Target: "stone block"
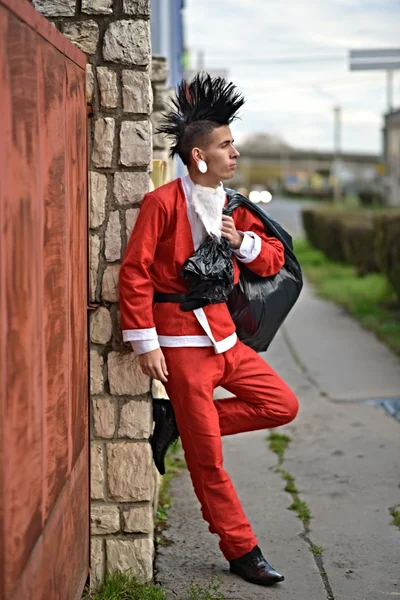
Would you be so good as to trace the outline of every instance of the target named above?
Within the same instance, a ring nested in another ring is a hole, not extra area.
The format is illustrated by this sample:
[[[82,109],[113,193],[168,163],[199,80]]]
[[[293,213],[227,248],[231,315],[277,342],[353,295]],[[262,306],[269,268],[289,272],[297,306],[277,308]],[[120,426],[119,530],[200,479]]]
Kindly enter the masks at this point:
[[[105,477],[104,468],[103,449],[101,444],[97,444],[92,442],[91,447],[91,465],[90,469],[91,473],[91,500],[104,500],[104,487]]]
[[[154,83],[166,83],[168,76],[168,66],[166,58],[162,56],[152,56],[151,67],[151,81]]]
[[[145,394],[150,390],[150,380],[148,376],[143,374],[140,368],[139,359],[132,352],[128,353],[112,352],[108,354],[108,375],[111,394],[120,395],[129,395],[133,396]]]
[[[113,0],[82,0],[82,4],[81,9],[82,12],[88,14],[111,14],[113,11],[112,7],[113,3]]]
[[[150,16],[150,0],[123,0],[123,12],[127,14],[132,14],[144,16]]]
[[[125,112],[150,114],[152,107],[152,89],[150,79],[147,72],[139,72],[126,70],[122,70],[122,91],[123,109]]]
[[[98,273],[100,253],[100,247],[101,245],[99,236],[95,234],[91,234],[89,241],[89,267],[90,289],[90,299],[95,301],[96,297],[96,293]]]
[[[133,439],[139,439],[150,438],[152,421],[151,414],[151,404],[149,400],[131,400],[122,406],[120,418],[120,424],[118,432],[118,437],[127,437]]]
[[[165,111],[168,107],[172,94],[173,90],[172,88],[168,88],[163,84],[155,84],[153,87],[153,111]]]
[[[90,350],[90,388],[91,394],[96,394],[104,392],[104,383],[103,368],[104,362],[102,356],[95,350]]]
[[[108,488],[110,497],[117,501],[127,502],[152,501],[153,482],[152,471],[152,454],[150,444],[137,442],[122,442],[120,443],[107,443],[107,450],[108,463],[107,474]]]
[[[32,3],[36,10],[46,17],[71,16],[75,15],[76,0],[33,0]]]
[[[91,534],[96,535],[116,533],[120,530],[120,516],[118,507],[114,505],[92,505],[91,510]]]
[[[98,589],[102,584],[105,572],[105,563],[104,540],[92,537],[91,540],[91,559],[90,582],[90,588],[94,591]]]
[[[107,191],[107,179],[106,175],[92,171],[90,171],[89,174],[90,209],[90,228],[96,228],[101,226],[105,218],[105,211]]]
[[[100,101],[102,106],[108,108],[116,108],[118,105],[118,98],[117,75],[115,71],[106,67],[97,67],[97,79],[99,87],[100,93]]]
[[[131,507],[123,512],[124,520],[124,531],[128,533],[133,533],[152,534],[154,526],[152,506],[150,503],[144,506]]]
[[[110,341],[112,333],[112,322],[110,313],[106,307],[100,307],[96,310],[90,312],[90,338],[93,343],[100,344],[105,344]]]
[[[99,28],[97,22],[90,20],[84,20],[86,21],[72,22],[67,22],[63,23],[62,31],[65,37],[66,37],[81,50],[87,54],[94,54],[96,53],[99,36]]]
[[[128,209],[126,212],[126,228],[127,240],[129,240],[131,235],[139,213],[139,209]]]
[[[94,127],[94,140],[92,156],[92,160],[95,167],[100,168],[111,168],[114,142],[115,122],[113,118],[108,117],[106,118],[100,118],[96,119]]]
[[[115,406],[113,400],[108,397],[103,398],[93,398],[92,401],[94,424],[94,432],[95,436],[108,439],[113,438],[115,431]]]
[[[151,116],[151,120],[153,135],[153,150],[165,150],[169,148],[169,143],[166,135],[162,133],[156,133],[160,122],[162,118],[162,112],[154,112]]]
[[[106,539],[107,559],[107,570],[111,572],[114,571],[123,571],[121,572],[131,571],[132,575],[142,582],[147,582],[151,581],[153,575],[154,543],[152,538],[147,538],[143,539],[126,540],[118,539]]]
[[[109,216],[105,237],[105,256],[108,261],[112,262],[121,259],[121,228],[119,212],[117,211],[112,211]]]
[[[103,50],[103,56],[104,60],[116,63],[143,66],[147,66],[150,61],[150,25],[148,21],[138,20],[125,20],[110,23],[104,35]]]
[[[149,191],[149,177],[148,173],[144,173],[116,172],[114,176],[114,186],[113,191],[116,202],[120,205],[138,204],[142,201],[144,196]]]
[[[89,105],[93,104],[94,98],[94,77],[93,68],[91,64],[87,63],[86,68],[86,101],[88,105]]]
[[[120,141],[120,164],[128,167],[137,166],[147,167],[151,160],[151,152],[152,144],[150,127],[148,121],[133,122],[124,120],[121,124]]]
[[[102,284],[102,297],[103,301],[110,302],[118,302],[119,296],[119,288],[118,284],[119,276],[120,265],[110,265],[106,267],[103,275]]]

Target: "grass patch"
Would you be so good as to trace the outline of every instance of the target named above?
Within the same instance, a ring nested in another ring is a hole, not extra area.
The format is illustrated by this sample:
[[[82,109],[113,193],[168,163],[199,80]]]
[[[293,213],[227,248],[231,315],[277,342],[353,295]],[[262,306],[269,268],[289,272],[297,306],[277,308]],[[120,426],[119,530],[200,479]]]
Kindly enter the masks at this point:
[[[306,240],[295,240],[294,245],[295,252],[305,274],[310,281],[315,284],[318,295],[342,306],[365,327],[372,331],[396,353],[400,356],[400,304],[385,276],[381,274],[369,274],[363,277],[357,275],[355,269],[351,266],[331,261],[320,251],[312,248]]]
[[[296,492],[292,505],[288,509],[297,512],[298,518],[303,521],[309,521],[311,517],[310,510],[306,502],[300,499]]]
[[[104,582],[99,590],[95,592],[91,592],[87,588],[81,600],[167,600],[166,594],[161,587],[156,585],[139,583],[130,573],[115,572],[106,575]]]
[[[311,545],[311,552],[315,555],[321,555],[324,549],[323,548],[323,547],[315,545]]]
[[[81,600],[167,600],[167,596],[165,591],[161,586],[153,584],[144,584],[139,582],[128,572],[123,573],[119,572],[116,572],[106,575],[104,582],[98,591],[91,591],[86,588]],[[225,600],[224,594],[220,591],[220,587],[222,580],[218,577],[212,577],[211,582],[203,587],[192,580],[187,596],[185,596],[185,600]]]
[[[280,463],[283,461],[284,454],[291,440],[289,436],[272,431],[271,431],[268,439],[269,443],[269,447],[272,451],[276,453],[279,459]]]
[[[394,507],[390,512],[390,513],[393,518],[392,525],[393,525],[397,526],[400,530],[400,507]]]
[[[177,475],[181,473],[186,466],[185,460],[181,458],[181,447],[180,442],[178,442],[171,446],[168,451],[165,460],[166,472],[163,477],[160,489],[159,500],[156,519],[156,525],[165,525],[167,518],[168,510],[171,505],[171,496],[169,490],[171,480]]]

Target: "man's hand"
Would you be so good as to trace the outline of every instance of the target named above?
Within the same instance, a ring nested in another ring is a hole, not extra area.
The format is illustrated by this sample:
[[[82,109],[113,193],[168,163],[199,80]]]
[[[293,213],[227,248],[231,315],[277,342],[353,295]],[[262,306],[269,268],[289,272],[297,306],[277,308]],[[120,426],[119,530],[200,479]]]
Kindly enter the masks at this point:
[[[229,242],[232,249],[239,249],[241,245],[244,235],[243,233],[237,231],[234,221],[232,217],[226,215],[222,215],[222,226],[221,231],[222,237],[226,238]]]
[[[144,374],[163,382],[167,382],[168,373],[165,359],[163,354],[160,348],[156,348],[158,349],[139,355],[139,360],[141,369]]]

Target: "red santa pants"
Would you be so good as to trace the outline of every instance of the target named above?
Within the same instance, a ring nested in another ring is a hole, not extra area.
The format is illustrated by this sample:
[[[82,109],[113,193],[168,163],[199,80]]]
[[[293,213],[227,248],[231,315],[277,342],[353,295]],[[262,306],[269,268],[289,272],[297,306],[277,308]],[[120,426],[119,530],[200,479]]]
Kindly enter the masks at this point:
[[[298,403],[294,394],[283,381],[259,355],[240,341],[235,346],[223,354],[215,354],[213,347],[187,348],[162,347],[169,373],[168,381],[165,385],[173,406],[188,468],[196,494],[200,502],[203,516],[209,524],[209,530],[220,537],[220,548],[227,560],[238,558],[250,551],[258,542],[246,517],[231,481],[223,466],[223,460],[221,436],[275,427],[288,423],[295,418],[298,410]],[[237,397],[213,401],[213,390],[220,385]]]

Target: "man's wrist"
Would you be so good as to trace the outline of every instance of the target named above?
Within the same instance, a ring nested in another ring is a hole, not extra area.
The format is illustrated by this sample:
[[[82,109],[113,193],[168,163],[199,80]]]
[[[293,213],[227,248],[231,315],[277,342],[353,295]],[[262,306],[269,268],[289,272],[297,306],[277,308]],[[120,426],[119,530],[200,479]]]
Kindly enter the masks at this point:
[[[242,243],[244,237],[244,233],[240,232],[237,232],[238,235],[237,240],[236,242],[232,243],[231,244],[232,249],[237,250],[239,249]]]

